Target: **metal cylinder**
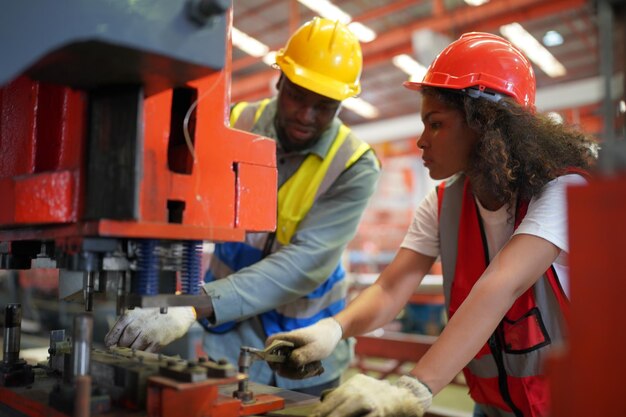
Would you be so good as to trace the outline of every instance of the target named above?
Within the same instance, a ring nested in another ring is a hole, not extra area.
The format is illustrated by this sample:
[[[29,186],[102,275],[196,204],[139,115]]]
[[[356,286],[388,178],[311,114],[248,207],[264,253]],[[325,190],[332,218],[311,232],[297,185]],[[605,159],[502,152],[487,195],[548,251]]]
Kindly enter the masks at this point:
[[[126,298],[125,300],[126,293],[126,289],[129,271],[121,271],[118,280],[116,306],[116,312],[118,316],[123,314],[126,306]]]
[[[5,309],[5,322],[4,329],[3,352],[3,362],[7,364],[15,364],[19,359],[20,348],[21,330],[21,321],[22,317],[21,304],[8,304]]]
[[[90,417],[91,413],[91,391],[92,383],[91,376],[87,375],[79,375],[75,377],[75,388],[76,388],[74,400],[74,412],[73,417]]]
[[[90,352],[92,343],[93,327],[93,320],[91,316],[86,314],[79,314],[74,319],[73,343],[72,350],[72,374],[74,377],[78,376],[89,375],[90,371]]]
[[[94,276],[95,272],[91,271],[85,271],[84,274],[84,290],[83,288],[85,311],[93,312],[93,306],[94,284]]]

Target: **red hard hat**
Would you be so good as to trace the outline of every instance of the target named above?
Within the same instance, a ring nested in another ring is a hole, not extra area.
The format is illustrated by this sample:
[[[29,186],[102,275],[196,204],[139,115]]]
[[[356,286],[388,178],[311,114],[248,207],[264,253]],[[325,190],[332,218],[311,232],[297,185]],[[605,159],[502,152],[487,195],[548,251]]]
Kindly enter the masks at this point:
[[[518,49],[505,39],[493,34],[478,32],[471,32],[463,35],[444,49],[435,59],[426,72],[422,82],[405,82],[404,86],[410,89],[419,90],[422,85],[452,89],[464,89],[473,87],[484,93],[485,89],[512,97],[521,105],[533,108],[535,100],[536,81],[531,63]]]

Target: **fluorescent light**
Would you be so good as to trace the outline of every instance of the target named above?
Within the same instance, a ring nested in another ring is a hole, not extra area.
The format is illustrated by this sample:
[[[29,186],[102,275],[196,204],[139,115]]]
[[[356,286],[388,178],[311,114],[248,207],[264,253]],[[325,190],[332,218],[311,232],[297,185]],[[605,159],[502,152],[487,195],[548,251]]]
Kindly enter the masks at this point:
[[[376,34],[373,30],[366,26],[358,22],[353,22],[348,25],[349,30],[354,33],[354,34],[360,41],[365,42],[371,42],[376,38]]]
[[[464,0],[466,4],[470,5],[471,6],[479,6],[481,5],[489,2],[489,0]]]
[[[347,108],[365,118],[371,119],[377,117],[379,113],[378,109],[369,103],[364,100],[360,98],[351,97],[343,101],[343,106]]]
[[[409,81],[415,82],[419,82],[423,80],[424,75],[426,74],[427,68],[422,65],[410,56],[406,54],[402,54],[392,57],[392,63],[397,67],[409,75],[410,77]]]
[[[554,30],[547,31],[544,35],[542,40],[544,45],[548,47],[557,46],[563,44],[563,38],[562,36],[559,32]]]
[[[337,20],[345,24],[349,23],[352,19],[352,17],[336,6],[327,0],[297,0],[302,4],[312,10],[318,13],[319,15],[332,20]]]
[[[269,47],[261,42],[250,36],[233,27],[232,30],[232,44],[248,54],[257,57],[261,57],[265,55],[269,52]]]
[[[318,14],[328,19],[335,20],[348,25],[349,28],[361,42],[369,42],[375,39],[377,35],[372,29],[358,22],[352,22],[352,16],[345,12],[340,8],[327,0],[297,0],[303,5],[314,11]]]
[[[273,66],[276,62],[276,57],[277,51],[270,51],[262,59],[265,64],[269,66]]]
[[[518,23],[514,22],[500,27],[500,32],[516,46],[525,53],[526,56],[548,75],[553,78],[565,75],[566,71],[565,67],[535,38],[529,33]]]

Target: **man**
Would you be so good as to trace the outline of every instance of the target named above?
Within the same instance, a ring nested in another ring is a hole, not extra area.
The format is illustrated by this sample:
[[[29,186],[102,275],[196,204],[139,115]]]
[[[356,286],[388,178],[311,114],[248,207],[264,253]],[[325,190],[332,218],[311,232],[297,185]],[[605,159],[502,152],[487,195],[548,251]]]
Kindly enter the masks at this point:
[[[343,24],[315,17],[296,31],[276,57],[276,64],[281,69],[277,97],[256,103],[238,103],[231,110],[231,126],[277,140],[278,206],[277,230],[273,233],[249,233],[243,243],[217,244],[203,289],[211,299],[212,311],[184,307],[170,309],[166,316],[147,309],[130,311],[120,318],[105,340],[106,344],[155,349],[183,335],[198,317],[207,331],[203,348],[213,359],[225,358],[236,364],[241,345],[263,348],[265,339],[273,334],[303,327],[335,314],[344,308],[347,286],[340,260],[343,249],[355,233],[360,218],[368,200],[374,191],[380,170],[378,161],[368,145],[356,138],[337,116],[343,100],[359,93],[362,58],[359,42]],[[266,363],[254,362],[249,373],[252,381],[318,395],[325,389],[335,387],[352,357],[352,341],[343,341],[323,363],[325,372],[310,379],[290,380],[275,374]]]

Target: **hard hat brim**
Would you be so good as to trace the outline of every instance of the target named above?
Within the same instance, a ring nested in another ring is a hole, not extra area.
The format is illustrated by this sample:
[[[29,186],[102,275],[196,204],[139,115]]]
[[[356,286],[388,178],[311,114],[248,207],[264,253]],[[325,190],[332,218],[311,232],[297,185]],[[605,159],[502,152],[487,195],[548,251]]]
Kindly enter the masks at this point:
[[[415,82],[405,81],[404,83],[403,81],[403,86],[408,89],[416,91],[420,91],[422,87],[423,83],[419,82]]]
[[[306,89],[321,95],[338,101],[342,101],[348,98],[353,97],[359,94],[361,89],[359,84],[353,84],[343,83],[336,80],[323,74],[317,73],[298,65],[288,58],[283,55],[277,55],[276,59],[276,63],[288,79],[295,84]]]

